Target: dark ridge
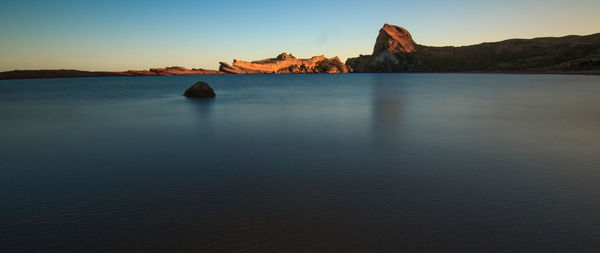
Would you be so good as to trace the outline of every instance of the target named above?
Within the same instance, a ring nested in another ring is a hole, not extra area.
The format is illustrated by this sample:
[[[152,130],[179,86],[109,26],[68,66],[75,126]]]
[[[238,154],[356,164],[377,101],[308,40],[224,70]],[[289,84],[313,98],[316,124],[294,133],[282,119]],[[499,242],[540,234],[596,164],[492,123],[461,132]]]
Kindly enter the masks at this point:
[[[403,45],[413,46],[411,37],[405,29],[400,27],[393,29],[387,24],[381,29],[375,45],[376,49],[372,55],[364,55],[354,58],[349,58],[345,63],[355,72],[500,72],[571,73],[575,72],[588,73],[600,73],[600,33],[584,36],[573,35],[561,37],[548,37],[529,39],[511,39],[498,42],[488,42],[475,45],[456,47],[449,46],[443,47],[434,47],[415,44],[413,50],[406,50],[407,47]]]
[[[91,77],[114,76],[118,76],[123,75],[115,72],[100,72],[88,71],[70,70],[66,70],[16,70],[12,71],[0,72],[0,80],[13,79],[18,79],[41,78],[57,78],[80,77]]]
[[[187,69],[182,67],[174,66],[175,67],[157,68],[152,68],[148,70],[131,70],[123,72],[113,72],[91,71],[69,70],[19,70],[0,72],[0,80],[13,79],[22,79],[45,78],[60,78],[83,77],[94,77],[117,76],[151,76],[174,75],[202,75],[223,74],[223,73],[215,70],[195,69]]]

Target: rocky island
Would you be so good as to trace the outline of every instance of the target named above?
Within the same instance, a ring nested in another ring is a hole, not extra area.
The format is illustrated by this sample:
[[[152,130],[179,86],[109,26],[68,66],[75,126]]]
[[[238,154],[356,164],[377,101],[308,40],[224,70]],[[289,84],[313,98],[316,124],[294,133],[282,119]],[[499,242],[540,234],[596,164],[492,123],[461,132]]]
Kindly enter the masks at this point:
[[[183,96],[190,98],[214,98],[216,95],[213,89],[206,83],[202,81],[198,81],[184,92]]]

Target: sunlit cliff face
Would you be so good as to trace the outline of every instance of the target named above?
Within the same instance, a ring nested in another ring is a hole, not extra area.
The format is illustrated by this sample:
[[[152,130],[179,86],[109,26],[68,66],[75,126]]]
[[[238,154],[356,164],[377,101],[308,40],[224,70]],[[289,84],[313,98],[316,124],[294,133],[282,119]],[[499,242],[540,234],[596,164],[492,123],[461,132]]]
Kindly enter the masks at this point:
[[[373,56],[385,50],[387,50],[392,53],[405,52],[407,53],[414,52],[416,43],[414,42],[410,33],[405,29],[401,27],[387,24],[385,24],[380,30],[374,47]]]
[[[338,57],[328,58],[322,55],[304,59],[297,58],[288,53],[282,53],[276,57],[267,59],[248,62],[234,59],[232,66],[221,61],[219,70],[226,73],[243,74],[270,73],[347,73],[348,71],[346,67]]]

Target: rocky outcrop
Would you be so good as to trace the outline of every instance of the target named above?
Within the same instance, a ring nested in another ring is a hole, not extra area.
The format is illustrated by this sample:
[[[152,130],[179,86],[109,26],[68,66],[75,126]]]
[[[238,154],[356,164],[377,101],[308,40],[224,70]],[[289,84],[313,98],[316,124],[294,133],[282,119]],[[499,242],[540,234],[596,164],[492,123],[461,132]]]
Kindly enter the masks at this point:
[[[373,51],[373,55],[361,55],[355,58],[350,58],[346,61],[346,65],[351,68],[354,72],[409,72],[422,71],[423,67],[413,53],[416,51],[417,45],[412,38],[411,34],[404,28],[397,26],[386,24],[380,30]]]
[[[250,62],[242,61],[234,59],[232,66],[221,61],[219,71],[226,73],[239,74],[258,74],[271,73],[275,74],[298,73],[347,73],[348,71],[344,63],[342,63],[338,57],[328,58],[324,56],[317,56],[307,59],[299,59],[290,54],[283,53],[274,58],[254,61]]]
[[[349,58],[345,64],[356,72],[542,72],[546,73],[579,72],[600,73],[600,33],[586,36],[570,36],[555,38],[514,39],[490,43],[459,47],[434,47],[419,45],[414,42],[410,33],[401,27],[385,24],[380,31],[376,41],[372,55],[361,55],[355,58]]]
[[[413,40],[411,34],[405,29],[401,27],[387,24],[383,24],[385,25],[380,29],[378,37],[377,37],[373,52],[373,55],[378,55],[383,52],[386,51],[393,54],[402,52],[406,53],[410,53],[415,51],[416,44]]]
[[[214,91],[207,83],[200,81],[199,81],[193,85],[186,90],[183,95],[183,96],[191,98],[210,98],[215,97],[215,95]]]

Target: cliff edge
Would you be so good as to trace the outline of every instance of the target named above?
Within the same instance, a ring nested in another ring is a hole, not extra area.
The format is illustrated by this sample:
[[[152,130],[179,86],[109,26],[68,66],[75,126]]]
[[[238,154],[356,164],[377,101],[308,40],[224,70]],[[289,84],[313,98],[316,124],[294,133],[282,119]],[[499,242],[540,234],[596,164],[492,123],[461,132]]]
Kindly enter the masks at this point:
[[[405,29],[399,26],[384,24],[384,26],[380,29],[378,37],[377,36],[373,52],[373,56],[382,53],[383,51],[387,51],[391,53],[398,53],[402,52],[406,53],[410,53],[415,51],[416,44],[412,38],[411,34]]]

